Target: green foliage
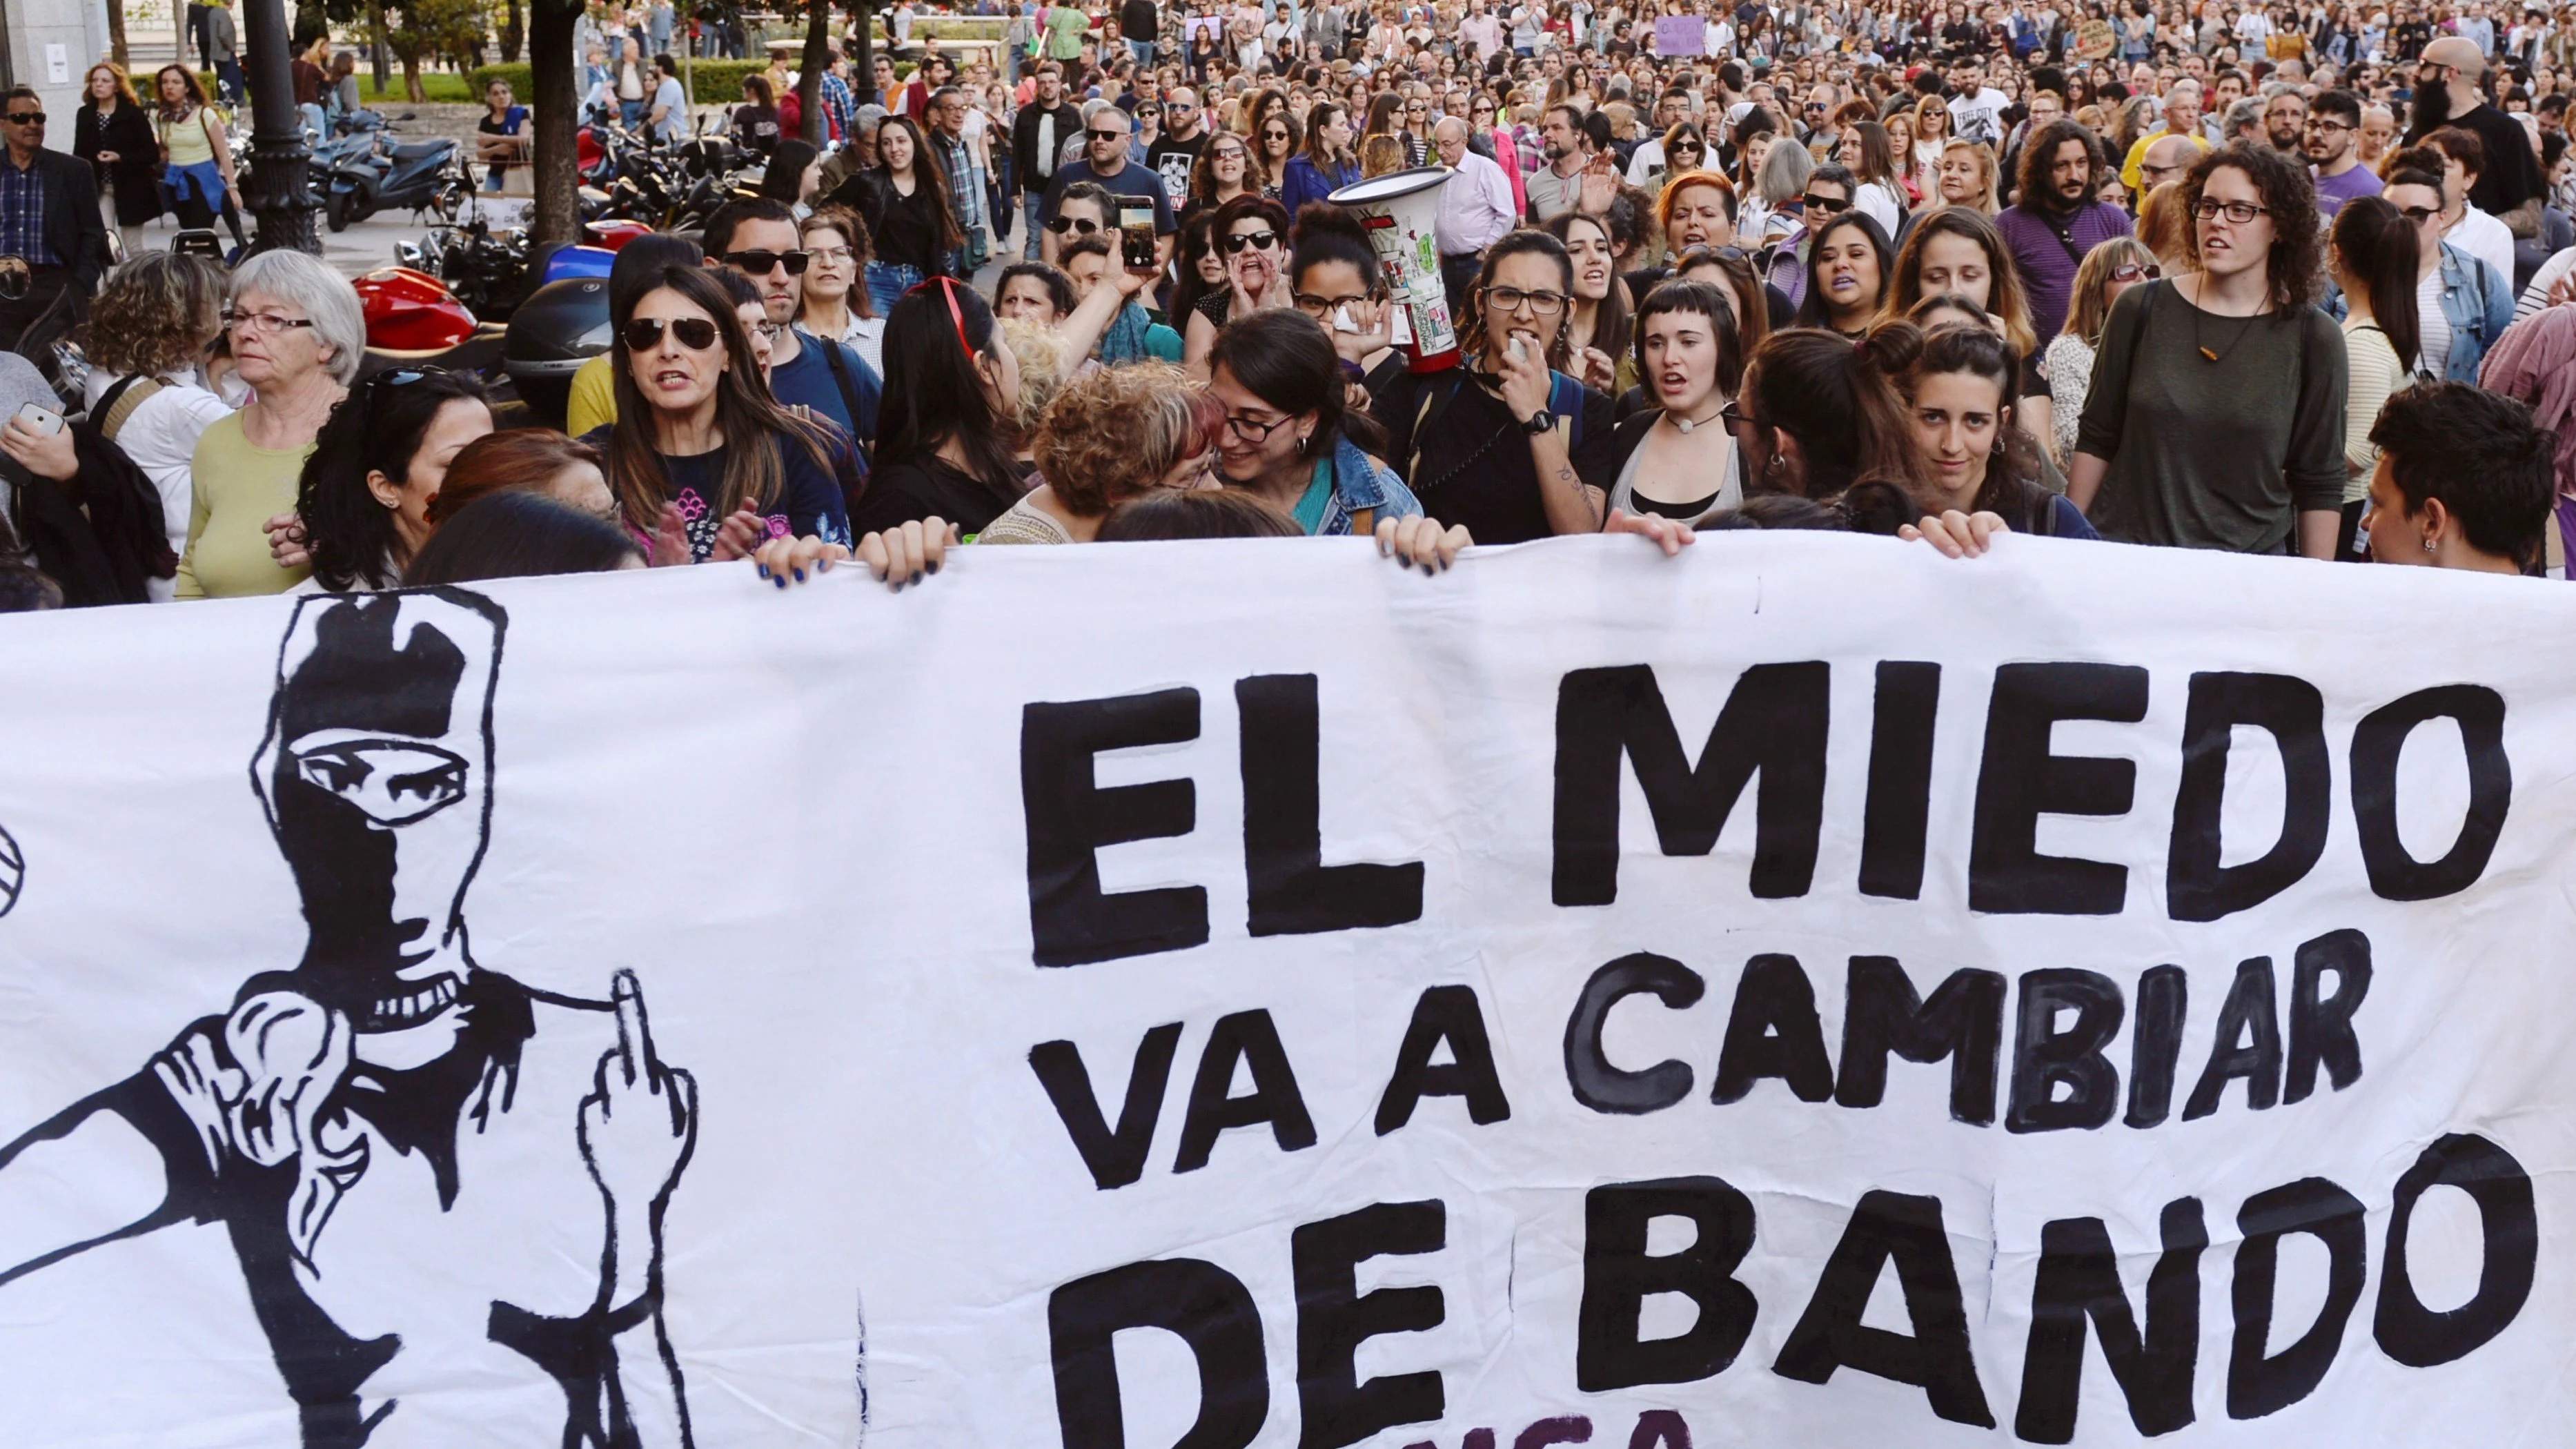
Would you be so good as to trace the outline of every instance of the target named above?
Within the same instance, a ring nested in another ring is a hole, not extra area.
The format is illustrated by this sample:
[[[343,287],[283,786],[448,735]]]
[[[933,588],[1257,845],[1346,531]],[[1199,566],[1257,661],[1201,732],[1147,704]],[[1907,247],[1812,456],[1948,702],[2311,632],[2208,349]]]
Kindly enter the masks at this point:
[[[469,54],[481,44],[492,24],[492,0],[403,0],[388,6],[387,46],[398,60],[414,66],[426,61]]]

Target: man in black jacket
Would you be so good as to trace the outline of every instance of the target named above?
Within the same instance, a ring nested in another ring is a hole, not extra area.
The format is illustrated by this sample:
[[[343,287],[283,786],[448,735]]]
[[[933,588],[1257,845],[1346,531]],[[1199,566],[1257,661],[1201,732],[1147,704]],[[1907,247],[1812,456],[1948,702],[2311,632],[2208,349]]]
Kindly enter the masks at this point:
[[[1038,66],[1032,103],[1019,109],[1013,124],[1011,182],[1019,189],[1026,226],[1024,259],[1035,260],[1041,256],[1040,233],[1042,199],[1055,173],[1066,142],[1082,134],[1083,122],[1080,110],[1066,100],[1061,66],[1051,60]]]
[[[99,284],[108,250],[91,166],[70,155],[45,149],[46,115],[35,90],[21,84],[0,97],[0,140],[5,140],[5,156],[0,156],[0,346],[36,356],[86,314],[86,302]],[[20,258],[26,267],[24,287],[18,285],[18,268],[6,258]]]

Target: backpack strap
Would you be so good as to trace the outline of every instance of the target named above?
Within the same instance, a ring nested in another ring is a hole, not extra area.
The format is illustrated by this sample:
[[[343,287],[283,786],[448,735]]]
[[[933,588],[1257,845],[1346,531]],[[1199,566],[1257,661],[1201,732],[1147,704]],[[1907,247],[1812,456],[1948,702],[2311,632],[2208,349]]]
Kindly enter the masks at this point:
[[[161,390],[163,385],[156,379],[147,378],[138,374],[120,380],[103,394],[94,412],[99,433],[103,439],[113,442],[124,424],[142,403]]]
[[[822,351],[849,416],[851,434],[854,442],[858,439],[861,429],[862,408],[843,354],[843,345],[836,340],[813,337],[809,334],[815,345]]]

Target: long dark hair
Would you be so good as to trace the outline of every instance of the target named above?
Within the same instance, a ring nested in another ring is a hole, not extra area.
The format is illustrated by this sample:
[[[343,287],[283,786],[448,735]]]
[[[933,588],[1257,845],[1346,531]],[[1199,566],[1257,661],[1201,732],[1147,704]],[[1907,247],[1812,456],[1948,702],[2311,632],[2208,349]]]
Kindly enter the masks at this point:
[[[1350,157],[1333,155],[1326,151],[1323,134],[1327,121],[1334,115],[1347,115],[1350,107],[1338,101],[1319,99],[1310,107],[1305,124],[1305,134],[1301,152],[1317,169],[1329,172],[1352,163]]]
[[[1175,279],[1166,315],[1186,321],[1198,302],[1218,289],[1198,276],[1197,263],[1217,248],[1214,239],[1215,212],[1202,210],[1182,225],[1174,265]],[[1004,281],[1012,274],[1011,268],[1005,270]],[[1024,263],[1019,266],[1044,265]],[[1069,314],[1071,307],[1061,309]]]
[[[652,409],[635,381],[632,354],[621,338],[640,302],[657,290],[671,289],[714,321],[727,358],[717,382],[715,423],[725,440],[724,480],[713,506],[719,519],[746,507],[765,508],[779,496],[783,475],[782,445],[798,445],[827,474],[834,470],[832,442],[821,427],[778,405],[760,375],[749,337],[737,313],[735,301],[708,267],[671,266],[624,298],[617,297],[612,277],[613,383],[617,411],[606,446],[607,480],[630,526],[651,531],[670,492]]]
[[[878,467],[904,462],[929,467],[943,446],[954,440],[968,456],[967,472],[1005,509],[1021,497],[1009,419],[995,411],[976,370],[975,357],[989,357],[1005,346],[990,307],[969,285],[935,277],[907,291],[889,312],[881,351],[888,364],[879,411]]]
[[[927,192],[928,202],[936,217],[941,247],[952,248],[962,244],[964,234],[949,200],[953,184],[940,157],[928,143],[920,127],[907,117],[891,114],[882,121],[878,133],[879,163],[874,169],[887,194],[888,204],[894,203],[893,171],[883,160],[882,139],[885,129],[899,127],[908,134],[913,147],[912,173],[917,194]]]
[[[1613,255],[1608,291],[1597,307],[1590,344],[1614,359],[1627,351],[1632,333],[1630,297]],[[1570,266],[1571,229],[1576,225],[1587,223],[1600,230],[1606,242],[1617,250],[1612,219],[1570,210],[1548,220],[1543,229],[1568,246]],[[1569,299],[1566,317],[1570,328],[1574,303]]]
[[[449,585],[491,579],[612,571],[641,556],[634,538],[616,526],[536,492],[516,489],[486,495],[463,507],[431,536],[405,570],[405,586]]]
[[[1816,231],[1810,243],[1806,291],[1793,325],[1831,330],[1830,310],[1823,300],[1816,273],[1827,242],[1838,230],[1855,229],[1861,232],[1870,245],[1877,261],[1879,277],[1879,297],[1873,304],[1873,313],[1893,288],[1897,251],[1881,225],[1872,217],[1855,209],[1836,215]]]
[[[1290,418],[1314,413],[1318,423],[1309,443],[1309,454],[1324,455],[1361,415],[1347,413],[1345,387],[1336,350],[1320,324],[1294,309],[1266,309],[1231,319],[1218,334],[1206,361],[1211,374],[1222,367],[1247,391]]]
[[[1466,355],[1482,359],[1490,348],[1483,299],[1486,289],[1491,286],[1500,262],[1518,254],[1538,254],[1552,258],[1559,271],[1559,286],[1571,295],[1572,259],[1562,241],[1545,230],[1515,229],[1493,244],[1487,251],[1474,285],[1472,301],[1459,325],[1459,346]],[[1548,366],[1562,372],[1567,360],[1569,330],[1561,319],[1546,360]]]
[[[1920,353],[1920,331],[1907,321],[1882,322],[1858,342],[1815,329],[1793,328],[1770,334],[1748,361],[1742,392],[1746,411],[1761,425],[1787,434],[1798,441],[1806,475],[1799,492],[1821,500],[1866,481],[1891,484],[1920,499],[1924,470],[1895,378]]]
[[[462,399],[488,405],[487,393],[473,373],[385,370],[366,378],[335,407],[302,465],[295,508],[306,529],[315,577],[333,592],[391,587],[399,581],[403,562],[394,512],[377,499],[366,482],[371,472],[380,472],[401,487],[437,414],[450,402]]]
[[[778,141],[765,170],[758,190],[761,196],[794,205],[804,200],[800,190],[804,169],[818,159],[820,153],[813,144],[793,137]],[[762,79],[758,76],[746,77],[746,83]]]
[[[2347,271],[2364,283],[2374,325],[2386,336],[2402,367],[2411,372],[2418,368],[2421,345],[2417,292],[2421,237],[2415,225],[2380,195],[2350,199],[2337,213],[2330,238]]]

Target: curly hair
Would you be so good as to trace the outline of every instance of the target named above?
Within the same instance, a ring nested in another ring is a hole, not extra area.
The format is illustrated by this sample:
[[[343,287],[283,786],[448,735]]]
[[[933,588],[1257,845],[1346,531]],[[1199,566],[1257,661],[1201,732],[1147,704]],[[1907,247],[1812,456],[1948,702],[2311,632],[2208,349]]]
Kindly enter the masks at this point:
[[[2234,169],[2247,178],[2260,194],[2275,235],[2265,261],[2271,303],[2283,311],[2305,304],[2319,294],[2324,243],[2313,183],[2305,167],[2266,147],[2239,142],[2207,154],[2194,165],[2183,183],[2185,215],[2195,215],[2209,180],[2219,169]],[[2196,266],[2202,265],[2197,223],[2188,232],[2190,253]]]
[[[1177,366],[1157,363],[1098,370],[1071,382],[1054,396],[1040,417],[1032,455],[1054,496],[1079,517],[1100,517],[1125,500],[1155,490],[1177,466],[1214,448],[1224,410]]]
[[[110,273],[92,305],[78,340],[90,362],[113,375],[157,377],[176,373],[203,361],[208,344],[218,335],[225,284],[222,272],[202,258],[165,251],[143,251]]]

